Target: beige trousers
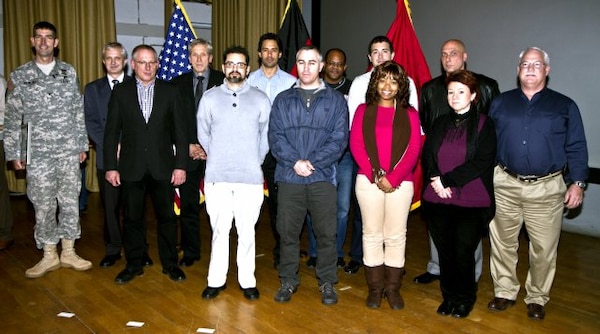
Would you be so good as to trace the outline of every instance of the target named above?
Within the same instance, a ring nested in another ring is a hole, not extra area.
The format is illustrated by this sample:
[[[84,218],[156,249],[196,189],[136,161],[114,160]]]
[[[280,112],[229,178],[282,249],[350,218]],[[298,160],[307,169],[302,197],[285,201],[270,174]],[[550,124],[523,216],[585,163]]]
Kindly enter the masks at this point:
[[[365,266],[374,267],[384,264],[390,267],[403,268],[405,263],[405,255],[407,220],[413,195],[413,183],[404,181],[398,189],[391,193],[383,193],[376,185],[371,183],[366,176],[359,174],[356,179],[356,194],[362,215],[363,227],[363,261]]]
[[[516,269],[518,261],[519,233],[524,222],[530,239],[529,246],[529,268],[525,284],[527,294],[524,300],[528,304],[533,303],[544,305],[549,301],[549,295],[555,274],[558,242],[560,237],[564,206],[563,202],[566,190],[566,186],[561,175],[530,183],[520,181],[496,167],[494,171],[494,181],[496,205],[496,214],[490,225],[490,241],[491,245],[490,266],[491,275],[493,280],[495,297],[516,300],[520,287]]]

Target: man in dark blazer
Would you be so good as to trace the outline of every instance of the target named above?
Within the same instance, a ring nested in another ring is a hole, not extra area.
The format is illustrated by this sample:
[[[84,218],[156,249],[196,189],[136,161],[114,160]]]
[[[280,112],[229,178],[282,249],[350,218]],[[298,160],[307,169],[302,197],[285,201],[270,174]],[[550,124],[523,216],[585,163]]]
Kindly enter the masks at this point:
[[[124,205],[123,239],[127,266],[115,278],[116,284],[123,284],[130,281],[136,276],[143,274],[143,254],[145,250],[145,226],[144,217],[146,192],[150,193],[157,217],[158,241],[159,254],[164,273],[175,281],[185,280],[185,273],[177,266],[176,235],[176,226],[173,202],[174,187],[185,182],[188,151],[188,145],[185,115],[180,112],[180,100],[178,90],[172,85],[156,78],[158,64],[156,51],[150,46],[143,44],[133,48],[131,66],[135,74],[135,80],[126,81],[116,86],[112,93],[109,104],[104,143],[105,177],[114,186],[122,186]]]
[[[203,39],[194,39],[189,46],[189,60],[194,70],[175,78],[171,82],[178,88],[181,98],[181,111],[185,113],[189,148],[189,156],[186,177],[186,182],[179,186],[180,196],[180,224],[181,233],[180,246],[184,256],[178,263],[182,266],[190,266],[196,261],[200,259],[200,202],[199,189],[200,181],[204,176],[206,155],[197,138],[197,125],[196,117],[199,101],[204,91],[223,83],[224,75],[221,71],[213,70],[210,66],[213,60],[212,43]]]
[[[105,256],[99,263],[100,267],[110,267],[121,258],[122,237],[120,223],[120,188],[114,187],[105,179],[103,153],[103,143],[108,109],[108,105],[112,90],[115,85],[132,78],[124,72],[128,53],[121,43],[111,42],[103,46],[102,61],[107,75],[85,85],[84,104],[86,129],[90,138],[95,145],[96,153],[96,163],[98,183],[105,216],[104,221]],[[144,265],[151,265],[152,261],[145,251],[144,256]]]

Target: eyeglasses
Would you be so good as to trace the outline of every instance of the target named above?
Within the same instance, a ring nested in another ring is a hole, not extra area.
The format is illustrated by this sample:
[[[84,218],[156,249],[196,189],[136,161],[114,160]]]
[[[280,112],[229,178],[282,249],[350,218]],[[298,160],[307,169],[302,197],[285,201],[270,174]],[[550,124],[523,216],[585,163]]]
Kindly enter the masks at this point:
[[[135,63],[139,65],[144,67],[151,66],[155,66],[159,63],[156,61],[136,61],[134,60]]]
[[[532,67],[535,69],[540,69],[544,66],[546,66],[546,64],[540,61],[530,62],[528,62],[524,61],[526,62],[522,62],[518,65],[523,69],[526,69],[530,67]]]
[[[242,62],[237,62],[237,63],[229,61],[228,62],[224,62],[226,63],[224,64],[226,68],[231,69],[235,67],[236,67],[240,69],[245,69],[247,66],[247,64]]]

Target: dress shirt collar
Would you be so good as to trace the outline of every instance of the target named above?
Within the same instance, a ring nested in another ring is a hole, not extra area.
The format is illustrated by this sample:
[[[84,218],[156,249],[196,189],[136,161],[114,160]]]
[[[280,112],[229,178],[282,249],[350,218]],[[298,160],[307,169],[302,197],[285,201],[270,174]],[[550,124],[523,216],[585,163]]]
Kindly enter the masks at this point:
[[[124,79],[125,75],[125,74],[123,71],[118,77],[114,78],[109,75],[106,77],[108,81],[110,88],[112,89],[114,85],[113,82],[113,80],[118,80],[119,83],[122,83]]]

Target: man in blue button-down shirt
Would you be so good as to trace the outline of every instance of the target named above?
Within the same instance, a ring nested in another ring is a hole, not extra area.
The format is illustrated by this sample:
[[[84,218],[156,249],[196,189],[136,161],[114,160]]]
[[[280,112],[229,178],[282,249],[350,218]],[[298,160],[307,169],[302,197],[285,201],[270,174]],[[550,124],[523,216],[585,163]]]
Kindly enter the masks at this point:
[[[550,66],[549,56],[545,51],[536,47],[530,47],[522,52],[517,70],[520,87],[502,94],[492,102],[489,114],[495,123],[498,143],[497,157],[498,163],[494,173],[494,181],[496,204],[496,215],[490,225],[491,256],[490,269],[494,284],[495,297],[487,306],[492,311],[501,311],[514,304],[520,288],[516,270],[519,233],[524,222],[530,238],[529,251],[530,266],[525,285],[527,293],[525,299],[529,318],[541,320],[545,315],[545,305],[549,300],[549,294],[555,274],[556,260],[564,207],[572,209],[581,205],[588,172],[588,155],[583,125],[578,107],[573,100],[546,87]]]
[[[258,48],[259,68],[248,75],[248,83],[266,93],[272,103],[278,94],[292,87],[296,82],[296,78],[279,67],[278,62],[282,55],[282,42],[276,33],[265,33],[260,38],[258,44]],[[270,222],[275,241],[275,245],[273,249],[273,257],[274,267],[277,268],[279,264],[280,242],[280,237],[276,228],[277,206],[277,186],[274,180],[274,176],[276,165],[276,161],[270,151],[265,158],[262,168],[268,189],[268,196],[267,200],[270,216]]]

